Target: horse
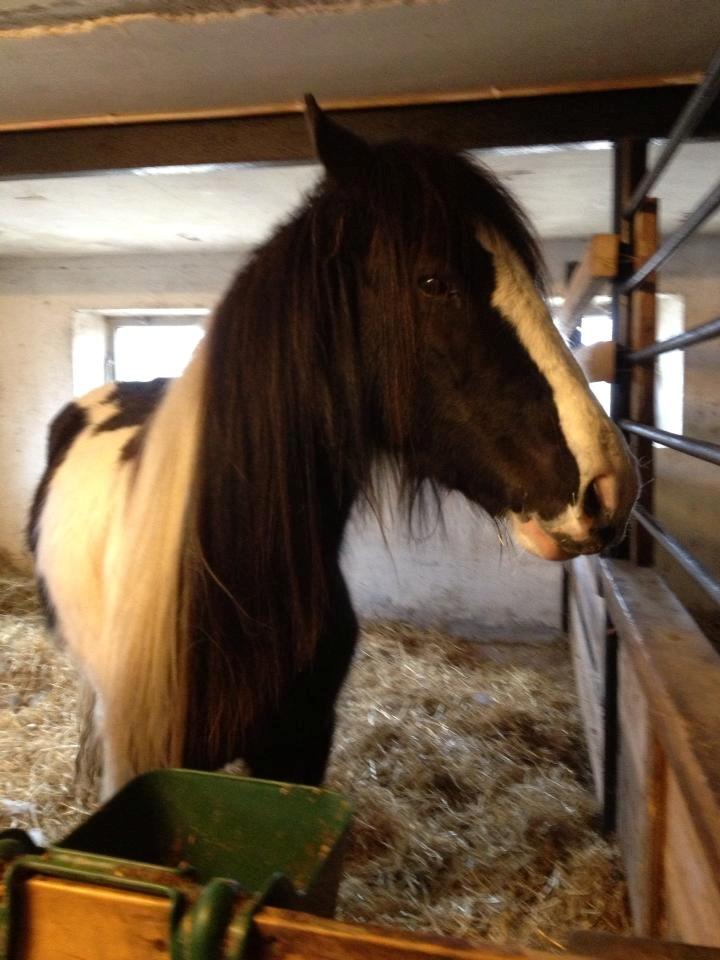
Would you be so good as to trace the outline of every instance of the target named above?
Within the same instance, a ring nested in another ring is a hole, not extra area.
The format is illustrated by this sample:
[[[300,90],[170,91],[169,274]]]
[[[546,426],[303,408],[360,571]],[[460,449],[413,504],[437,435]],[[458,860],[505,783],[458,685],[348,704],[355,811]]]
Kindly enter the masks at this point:
[[[329,118],[309,96],[305,115],[324,175],[318,186],[241,268],[215,311],[205,337],[182,375],[176,380],[106,385],[68,404],[50,426],[47,465],[32,506],[28,529],[38,585],[54,633],[72,656],[94,697],[87,729],[98,739],[105,798],[138,773],[166,765],[214,769],[242,757],[254,777],[315,785],[324,778],[335,722],[335,703],[353,655],[358,626],[340,566],[344,528],[355,503],[376,503],[378,470],[396,474],[404,516],[457,490],[497,521],[509,523],[522,547],[552,561],[595,552],[621,539],[637,490],[636,469],[619,431],[601,409],[548,313],[539,246],[523,212],[490,172],[467,158],[425,144],[398,140],[373,145]]]

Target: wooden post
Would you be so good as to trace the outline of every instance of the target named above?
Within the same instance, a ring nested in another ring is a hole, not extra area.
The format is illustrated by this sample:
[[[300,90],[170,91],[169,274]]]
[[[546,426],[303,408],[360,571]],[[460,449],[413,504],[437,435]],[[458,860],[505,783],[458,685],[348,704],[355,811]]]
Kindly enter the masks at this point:
[[[656,275],[652,272],[631,295],[630,324],[628,335],[628,345],[633,351],[649,345],[656,341]],[[655,426],[655,409],[654,392],[655,378],[654,363],[634,365],[630,377],[629,418],[649,426]],[[645,199],[633,218],[632,239],[633,250],[632,267],[635,271],[656,251],[658,244],[657,200]],[[640,467],[641,487],[639,501],[652,515],[653,511],[654,467],[653,441],[634,435],[630,439],[630,445]],[[630,557],[640,566],[651,566],[653,561],[654,540],[641,524],[634,523],[631,530]]]
[[[632,222],[623,216],[623,212],[646,169],[647,141],[624,139],[615,144],[614,163],[613,229],[620,238],[619,260],[617,277],[618,285],[633,272],[633,253]],[[613,294],[613,340],[622,348],[628,348],[631,323],[631,298],[621,294],[617,285]],[[616,420],[629,417],[630,376],[628,372],[619,367],[612,390],[611,403],[611,416]],[[613,550],[612,556],[625,558],[629,555],[630,545],[628,539]]]

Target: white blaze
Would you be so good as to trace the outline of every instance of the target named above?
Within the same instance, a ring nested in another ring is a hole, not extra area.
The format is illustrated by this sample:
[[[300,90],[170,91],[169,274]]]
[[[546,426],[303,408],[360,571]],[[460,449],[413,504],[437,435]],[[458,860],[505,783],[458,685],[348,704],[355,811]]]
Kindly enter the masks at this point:
[[[577,501],[547,527],[561,529],[567,535],[581,538],[587,531],[587,520],[583,517],[582,503],[585,490],[596,478],[610,475],[621,478],[632,472],[629,456],[620,432],[607,416],[589,387],[584,375],[554,324],[547,308],[524,264],[506,241],[490,228],[478,227],[477,239],[492,258],[495,270],[495,287],[491,304],[513,327],[520,341],[547,381],[552,391],[561,428],[568,447],[576,461],[580,477],[580,486]]]

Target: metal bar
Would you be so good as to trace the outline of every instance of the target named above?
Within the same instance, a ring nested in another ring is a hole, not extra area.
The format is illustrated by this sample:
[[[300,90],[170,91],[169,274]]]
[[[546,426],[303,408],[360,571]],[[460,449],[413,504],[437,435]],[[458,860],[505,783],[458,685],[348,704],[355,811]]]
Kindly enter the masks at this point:
[[[619,287],[620,293],[627,294],[637,287],[646,277],[666,262],[692,234],[703,223],[720,207],[720,181],[715,186],[698,205],[686,220],[659,248],[656,253],[652,256],[626,280]]]
[[[669,432],[627,419],[622,419],[617,422],[622,429],[679,451],[690,456],[713,464],[720,465],[720,444],[698,440]]]
[[[694,581],[715,603],[720,604],[720,582],[712,576],[698,560],[675,538],[664,529],[661,524],[642,507],[637,505],[632,513],[659,545],[678,562]]]
[[[673,127],[661,152],[652,168],[648,170],[637,186],[630,200],[624,209],[624,217],[631,217],[657,181],[683,141],[691,136],[701,119],[712,105],[720,92],[720,48],[718,48],[707,69],[705,77],[692,94]]]
[[[623,363],[630,364],[641,363],[673,350],[683,350],[691,346],[720,336],[720,316],[689,331],[656,343],[638,350],[628,352],[623,355]]]

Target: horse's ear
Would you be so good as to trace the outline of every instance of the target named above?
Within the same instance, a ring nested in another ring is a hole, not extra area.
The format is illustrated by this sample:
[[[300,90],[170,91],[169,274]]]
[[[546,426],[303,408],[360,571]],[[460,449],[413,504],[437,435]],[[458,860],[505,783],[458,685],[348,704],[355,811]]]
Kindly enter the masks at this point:
[[[308,94],[304,97],[306,109],[306,119],[311,139],[316,153],[329,175],[339,183],[347,182],[353,179],[359,171],[366,167],[371,153],[371,147],[362,139],[331,120],[320,108],[313,95]]]

